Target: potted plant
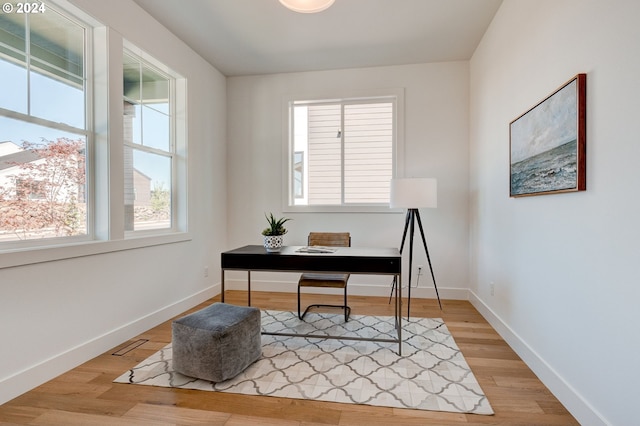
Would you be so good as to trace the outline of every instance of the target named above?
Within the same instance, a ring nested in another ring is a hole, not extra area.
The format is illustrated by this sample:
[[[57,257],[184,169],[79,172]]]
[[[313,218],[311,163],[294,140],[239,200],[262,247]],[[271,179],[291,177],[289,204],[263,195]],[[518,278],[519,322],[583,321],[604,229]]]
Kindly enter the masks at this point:
[[[267,252],[279,252],[283,244],[283,236],[288,230],[282,225],[292,219],[288,218],[282,218],[276,219],[272,212],[268,216],[265,214],[269,226],[262,231],[262,235],[264,236],[264,246]]]

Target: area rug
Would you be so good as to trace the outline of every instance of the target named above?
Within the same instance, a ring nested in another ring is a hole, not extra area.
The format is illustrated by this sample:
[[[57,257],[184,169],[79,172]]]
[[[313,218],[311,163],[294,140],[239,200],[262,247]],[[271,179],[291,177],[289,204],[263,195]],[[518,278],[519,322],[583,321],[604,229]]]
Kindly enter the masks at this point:
[[[494,412],[443,321],[432,318],[413,318],[403,322],[403,337],[402,356],[398,356],[398,344],[352,340],[262,335],[262,357],[235,378],[217,383],[188,377],[173,371],[170,344],[115,380],[119,383],[124,383],[258,395],[413,409],[489,415]],[[354,315],[345,323],[343,314],[309,313],[302,322],[295,313],[267,310],[262,310],[262,331],[271,332],[358,337],[396,338],[393,317],[360,316]]]

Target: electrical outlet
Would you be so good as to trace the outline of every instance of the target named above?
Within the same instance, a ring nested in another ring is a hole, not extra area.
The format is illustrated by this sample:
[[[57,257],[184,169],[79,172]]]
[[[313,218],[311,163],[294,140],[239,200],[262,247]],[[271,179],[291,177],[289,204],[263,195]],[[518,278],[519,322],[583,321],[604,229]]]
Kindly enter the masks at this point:
[[[420,276],[422,275],[423,266],[422,265],[418,265],[417,268],[417,275]]]
[[[206,279],[209,275],[209,268],[210,267],[206,266],[204,268],[204,276]]]
[[[495,292],[495,283],[492,281],[490,284],[490,295],[493,296],[494,296]]]

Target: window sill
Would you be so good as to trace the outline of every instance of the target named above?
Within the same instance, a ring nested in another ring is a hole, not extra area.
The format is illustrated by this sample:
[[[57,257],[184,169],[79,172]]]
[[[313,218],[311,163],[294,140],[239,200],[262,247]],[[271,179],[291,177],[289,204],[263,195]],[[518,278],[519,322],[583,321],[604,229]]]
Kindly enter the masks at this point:
[[[175,234],[142,237],[123,240],[101,241],[85,241],[80,243],[36,248],[31,248],[12,251],[0,252],[0,269],[61,260],[90,256],[108,253],[182,242],[191,240],[191,235],[188,233],[173,233]]]

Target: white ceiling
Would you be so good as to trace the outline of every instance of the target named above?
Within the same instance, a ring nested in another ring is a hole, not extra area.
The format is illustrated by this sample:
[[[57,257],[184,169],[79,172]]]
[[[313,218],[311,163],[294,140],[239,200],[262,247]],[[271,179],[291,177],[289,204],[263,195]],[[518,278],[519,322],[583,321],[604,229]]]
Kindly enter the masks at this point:
[[[276,0],[134,0],[138,4],[224,74],[228,76],[248,75],[378,66],[463,60],[470,58],[503,0],[337,0],[328,10],[315,14],[300,14],[286,9]]]

